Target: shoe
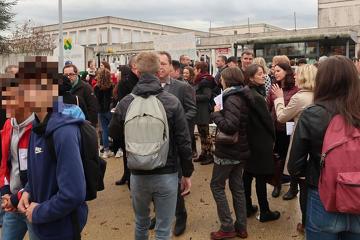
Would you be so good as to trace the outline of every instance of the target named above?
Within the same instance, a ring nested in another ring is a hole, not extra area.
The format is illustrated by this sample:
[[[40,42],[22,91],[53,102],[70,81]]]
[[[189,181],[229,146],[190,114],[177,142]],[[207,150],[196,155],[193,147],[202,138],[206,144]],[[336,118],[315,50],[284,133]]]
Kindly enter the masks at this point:
[[[207,158],[199,164],[204,165],[212,164],[214,162],[214,158],[213,155],[209,154],[205,157]]]
[[[259,221],[262,222],[266,222],[276,220],[280,218],[280,212],[276,211],[269,211],[271,210],[264,212],[260,213]]]
[[[115,182],[115,185],[125,185],[128,181],[129,183],[129,180],[124,174],[123,177],[119,180]]]
[[[119,158],[123,156],[123,153],[121,149],[119,149],[116,153],[115,158]]]
[[[243,230],[236,230],[236,235],[241,238],[243,238],[243,239],[248,237],[248,235],[247,230],[241,229]]]
[[[179,236],[183,234],[186,228],[187,216],[182,216],[184,217],[177,217],[176,220],[173,232],[175,236]]]
[[[193,160],[194,159],[198,158],[198,155],[196,151],[193,151],[192,156]]]
[[[237,233],[235,231],[229,232],[225,232],[221,230],[220,230],[216,232],[211,232],[211,234],[210,235],[212,240],[218,240],[232,238],[236,237]]]
[[[275,186],[272,193],[272,197],[276,198],[279,197],[281,190],[281,185],[279,186]]]
[[[255,205],[250,205],[252,206],[248,208],[247,206],[247,216],[248,218],[255,214],[258,210],[258,207]]]
[[[114,155],[114,153],[109,150],[105,150],[103,154],[102,155],[103,158],[107,158],[115,156]]]
[[[282,196],[283,200],[291,200],[295,198],[297,196],[298,190],[294,191],[290,189],[289,190],[284,196],[283,194],[283,198]]]
[[[192,161],[195,162],[201,162],[206,160],[206,155],[202,153],[201,153],[198,158],[196,158]]]
[[[302,223],[298,223],[297,226],[297,228],[296,228],[298,232],[302,233],[303,235],[305,232],[305,227]]]
[[[151,220],[149,228],[149,230],[153,230],[155,228],[156,222],[156,217],[153,217]]]

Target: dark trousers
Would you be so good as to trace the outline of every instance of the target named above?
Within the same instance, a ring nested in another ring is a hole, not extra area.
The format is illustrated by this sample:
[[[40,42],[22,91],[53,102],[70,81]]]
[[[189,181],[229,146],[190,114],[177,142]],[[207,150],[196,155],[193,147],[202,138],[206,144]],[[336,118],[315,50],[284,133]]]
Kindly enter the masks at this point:
[[[196,145],[196,141],[194,132],[195,124],[193,123],[189,123],[189,129],[191,138],[192,150],[193,152],[197,152]]]
[[[299,199],[300,207],[302,215],[302,223],[305,227],[306,218],[306,214],[307,196],[307,188],[305,179],[298,179],[299,184],[300,188],[300,195]]]
[[[201,154],[208,155],[206,154],[211,154],[211,149],[212,145],[211,141],[211,137],[209,134],[209,125],[207,124],[203,125],[201,124],[197,124],[197,127],[199,132],[201,143]]]
[[[248,209],[252,206],[251,194],[252,186],[252,181],[254,177],[256,181],[255,187],[258,200],[258,203],[260,208],[260,212],[265,212],[269,211],[269,204],[267,198],[266,176],[267,175],[258,175],[250,173],[246,171],[244,171],[243,177],[245,193],[246,203]]]
[[[285,131],[276,131],[276,139],[274,149],[274,153],[277,154],[277,158],[273,159],[276,161],[281,161],[277,163],[274,164],[279,164],[280,166],[281,167],[277,168],[275,173],[274,174],[274,179],[276,179],[275,187],[276,186],[281,186],[281,182],[284,169],[285,162],[289,145],[290,141],[290,136],[287,135]]]
[[[176,219],[186,218],[187,216],[187,211],[186,211],[184,198],[181,194],[181,185],[179,181],[178,187],[177,200],[175,216],[176,216]]]
[[[123,152],[123,162],[124,168],[123,177],[125,177],[129,182],[130,178],[130,171],[127,165],[127,160],[125,148],[124,146],[121,146],[121,142],[117,139],[115,140],[114,138],[113,143],[112,150],[115,154],[119,149],[120,148],[122,148]]]
[[[235,229],[240,230],[246,230],[246,207],[243,182],[242,180],[243,168],[242,164],[232,165],[219,165],[215,163],[213,169],[212,177],[210,185],[213,196],[217,206],[217,211],[218,215],[221,225],[220,230],[227,232],[234,231]],[[228,178],[229,186],[232,196],[233,200],[233,206],[236,218],[235,224],[233,221],[226,196],[225,191],[225,185]]]

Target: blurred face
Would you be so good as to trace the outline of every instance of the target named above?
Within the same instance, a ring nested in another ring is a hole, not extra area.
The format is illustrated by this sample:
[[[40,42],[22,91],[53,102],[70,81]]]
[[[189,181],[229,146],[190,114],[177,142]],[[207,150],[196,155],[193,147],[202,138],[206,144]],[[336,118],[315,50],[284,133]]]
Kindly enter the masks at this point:
[[[274,71],[274,73],[276,81],[283,81],[281,80],[285,79],[286,73],[287,72],[278,66],[275,66]]]
[[[247,55],[249,54],[246,54],[242,55],[241,59],[242,69],[245,70],[251,63],[252,65],[253,60],[253,56],[251,54]]]
[[[190,79],[190,71],[188,69],[184,69],[183,72],[183,76],[184,80],[189,81]]]
[[[165,79],[170,76],[170,74],[172,67],[167,56],[161,54],[160,56],[159,54],[160,62],[160,69],[158,75],[158,76],[160,79],[161,80]]]
[[[216,66],[217,68],[221,68],[225,66],[225,64],[224,60],[220,57],[219,56],[216,60]]]
[[[58,97],[58,85],[54,85],[47,79],[41,79],[41,84],[35,83],[35,81],[31,82],[27,84],[21,84],[15,87],[6,87],[2,93],[3,97],[2,103],[6,110],[6,116],[9,118],[13,117],[18,118],[23,118],[29,116],[30,113],[35,112],[47,111],[47,107],[48,108],[53,106],[54,97]]]
[[[71,83],[75,82],[77,79],[77,72],[76,74],[73,68],[74,67],[67,67],[69,68],[65,68],[63,74],[67,77],[68,77]]]
[[[184,56],[182,62],[181,63],[186,66],[189,66],[191,61],[190,57],[188,56]]]
[[[265,83],[265,75],[262,68],[260,66],[252,79],[251,77],[250,80],[254,82],[257,85],[264,85]]]
[[[93,70],[97,69],[96,68],[95,60],[94,62],[93,60],[90,64],[90,67],[89,68]],[[103,65],[103,67],[104,67],[104,66]]]

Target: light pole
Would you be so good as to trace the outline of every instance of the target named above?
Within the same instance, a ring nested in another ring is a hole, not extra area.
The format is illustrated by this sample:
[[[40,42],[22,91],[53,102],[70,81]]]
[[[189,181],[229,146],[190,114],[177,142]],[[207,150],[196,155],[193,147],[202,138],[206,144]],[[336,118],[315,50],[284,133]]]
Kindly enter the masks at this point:
[[[64,62],[64,57],[63,40],[63,27],[62,10],[62,0],[58,0],[58,8],[59,14],[58,12],[59,20],[59,43],[58,47],[59,47],[58,65],[59,73],[61,73],[63,68]]]

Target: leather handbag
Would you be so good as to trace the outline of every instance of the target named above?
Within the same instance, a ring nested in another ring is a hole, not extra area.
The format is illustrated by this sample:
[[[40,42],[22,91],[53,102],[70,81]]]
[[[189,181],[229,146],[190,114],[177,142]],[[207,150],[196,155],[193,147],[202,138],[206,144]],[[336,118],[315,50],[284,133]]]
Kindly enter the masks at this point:
[[[230,135],[223,132],[218,129],[215,138],[215,142],[219,144],[234,144],[238,142],[239,138],[239,133],[237,132],[233,133],[235,134]]]

